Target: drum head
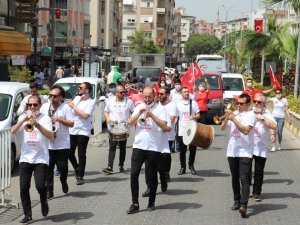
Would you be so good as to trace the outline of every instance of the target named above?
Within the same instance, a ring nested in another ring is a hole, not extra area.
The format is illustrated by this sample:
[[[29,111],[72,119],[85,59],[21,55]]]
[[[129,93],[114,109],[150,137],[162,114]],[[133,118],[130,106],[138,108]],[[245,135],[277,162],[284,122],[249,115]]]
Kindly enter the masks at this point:
[[[183,142],[185,145],[189,145],[193,140],[195,136],[197,128],[197,123],[194,121],[188,121],[186,124],[185,128],[184,126]]]

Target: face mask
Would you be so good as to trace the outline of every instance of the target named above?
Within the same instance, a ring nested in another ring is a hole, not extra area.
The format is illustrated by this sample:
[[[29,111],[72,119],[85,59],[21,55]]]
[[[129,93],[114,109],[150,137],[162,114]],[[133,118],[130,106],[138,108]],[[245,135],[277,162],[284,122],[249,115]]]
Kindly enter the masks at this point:
[[[175,90],[178,91],[181,89],[181,85],[175,85]]]
[[[276,98],[279,99],[282,97],[282,94],[276,94]]]
[[[203,91],[204,89],[204,87],[199,87],[199,91]]]
[[[254,113],[262,113],[263,109],[255,107],[253,107]]]
[[[165,83],[161,83],[160,86],[163,87],[165,86]]]
[[[110,91],[111,93],[115,93],[116,92],[116,88],[110,88]]]
[[[248,88],[251,88],[252,87],[252,83],[248,83],[246,84]]]

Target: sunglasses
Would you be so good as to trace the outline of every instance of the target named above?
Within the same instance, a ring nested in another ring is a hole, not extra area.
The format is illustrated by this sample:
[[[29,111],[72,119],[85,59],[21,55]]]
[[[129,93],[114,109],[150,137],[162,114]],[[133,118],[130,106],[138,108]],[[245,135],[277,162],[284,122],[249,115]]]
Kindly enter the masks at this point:
[[[40,105],[37,103],[28,103],[27,106],[29,107],[33,107],[31,106],[36,107]]]
[[[164,93],[158,93],[158,95],[164,95]]]
[[[116,93],[124,94],[127,92],[125,91],[120,91],[122,92],[118,92]]]
[[[253,101],[254,104],[258,104],[259,105],[263,103],[262,101],[254,100]]]
[[[241,102],[237,102],[237,105],[245,105],[246,103]]]
[[[51,98],[54,97],[52,98],[56,98],[61,95],[48,94],[50,95],[48,95],[50,99]]]
[[[84,88],[85,87],[81,87],[81,85],[79,88],[80,90]]]

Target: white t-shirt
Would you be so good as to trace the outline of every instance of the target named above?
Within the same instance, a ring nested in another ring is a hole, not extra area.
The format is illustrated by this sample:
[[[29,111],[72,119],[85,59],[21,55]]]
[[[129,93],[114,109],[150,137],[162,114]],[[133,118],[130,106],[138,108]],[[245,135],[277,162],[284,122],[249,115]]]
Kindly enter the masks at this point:
[[[167,105],[163,106],[165,107],[167,112],[169,116],[169,117],[174,116],[178,116],[178,112],[176,106],[177,105],[173,102],[171,100]],[[168,140],[172,141],[175,140],[176,133],[175,129],[176,121],[172,122],[171,123],[171,131],[166,133],[168,134]]]
[[[17,112],[17,115],[20,115],[25,112],[26,106],[28,102],[29,97],[33,96],[31,94],[26,96],[25,96],[23,100],[21,102]],[[42,104],[47,103],[49,101],[48,96],[44,95],[39,95]]]
[[[40,163],[49,165],[49,153],[48,149],[49,143],[49,139],[42,135],[42,134],[35,126],[33,131],[31,132],[26,132],[24,128],[24,127],[27,123],[28,122],[24,122],[22,126],[19,130],[18,132],[22,132],[22,138],[23,138],[21,146],[21,154],[19,162],[25,162],[33,164],[37,164]],[[52,131],[52,123],[50,117],[46,115],[42,114],[40,114],[36,121],[40,124],[46,129],[50,131]],[[26,115],[23,115],[19,117],[19,121],[20,120]]]
[[[41,72],[37,72],[37,70],[34,74],[34,78],[35,78],[38,85],[42,85],[44,80],[44,73],[40,71]]]
[[[64,149],[68,149],[70,148],[70,144],[69,127],[66,126],[61,123],[57,122],[54,124],[57,128],[56,137],[54,143],[50,142],[49,147],[49,149],[54,150]],[[53,114],[50,111],[51,116],[56,117],[60,117],[66,120],[74,121],[73,120],[74,116],[71,109],[67,104],[63,103],[61,103],[57,109]],[[49,116],[49,111],[50,103],[47,103],[43,104],[40,110],[41,112],[42,113]]]
[[[161,153],[170,153],[169,143],[168,139],[169,141],[169,133],[171,132],[162,132],[161,138],[161,142],[160,144],[162,151],[161,149]],[[167,126],[169,127],[173,126],[172,125],[171,121],[170,116],[168,116],[169,111],[167,110],[167,106],[168,105],[164,106],[159,103],[161,106],[165,108],[167,115]],[[172,102],[174,105],[176,104]]]
[[[162,150],[161,146],[160,145],[162,133],[163,133],[161,128],[149,117],[146,118],[146,123],[147,124],[143,125],[138,122],[137,122],[134,142],[133,144],[133,148],[139,148],[139,149],[152,151],[161,152]],[[165,108],[160,105],[156,103],[149,109],[155,116],[164,121],[167,121],[168,116],[166,111]],[[146,104],[139,104],[135,109],[132,115],[133,116],[139,113],[140,109],[144,108]]]
[[[89,117],[86,119],[81,118],[80,116],[75,113],[74,109],[72,109],[73,115],[74,113],[74,126],[73,128],[69,128],[69,131],[71,135],[81,135],[88,136],[88,138],[91,134],[92,124],[92,120],[95,107],[95,100],[94,100],[90,98],[86,100],[82,101],[80,100],[81,98],[81,96],[76,96],[73,101],[76,106],[81,110],[89,114]]]
[[[134,105],[132,101],[130,99],[126,98],[121,102],[118,101],[117,103],[116,98],[110,98],[106,103],[104,111],[108,113],[111,120],[112,121],[123,122],[127,122],[127,121],[134,109]],[[112,125],[111,124],[107,124],[108,128],[108,130],[112,129]]]
[[[273,103],[273,111],[272,113],[275,118],[285,118],[285,109],[287,105],[288,107],[288,100],[285,98],[280,99],[280,100],[275,97],[271,99]]]
[[[250,129],[252,130],[246,135],[240,132],[232,121],[228,121],[227,125],[229,126],[230,130],[230,134],[229,141],[227,149],[227,153],[226,156],[229,157],[246,157],[251,158],[253,157],[254,145],[254,129]],[[256,118],[254,112],[252,111],[248,111],[240,113],[236,116],[236,118],[242,125],[254,127],[256,122]],[[237,112],[236,110],[235,115]]]
[[[180,90],[179,92],[174,89],[172,89],[170,93],[170,101],[174,101],[172,102],[177,103],[182,100],[182,96]]]
[[[254,155],[266,158],[267,157],[267,153],[270,148],[269,130],[270,130],[265,124],[265,122],[261,120],[257,120],[257,121],[254,128],[254,150],[253,155]],[[276,124],[276,122],[273,116],[270,112],[266,110],[263,114],[263,116],[275,122]]]
[[[196,102],[193,100],[182,100],[177,103],[177,109],[179,118],[178,127],[178,136],[183,136],[184,132],[184,127],[185,127],[187,122],[190,120],[190,116],[193,115],[194,115],[199,112],[199,108]],[[190,101],[191,101],[192,107],[191,112],[190,114]]]

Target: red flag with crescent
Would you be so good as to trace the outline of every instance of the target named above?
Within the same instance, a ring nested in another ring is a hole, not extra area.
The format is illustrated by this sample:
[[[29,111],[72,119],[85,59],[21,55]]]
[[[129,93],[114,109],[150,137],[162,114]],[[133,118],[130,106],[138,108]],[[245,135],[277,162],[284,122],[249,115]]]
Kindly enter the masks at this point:
[[[254,28],[256,32],[262,33],[263,31],[263,19],[255,19],[254,22]]]
[[[270,65],[270,70],[269,72],[272,86],[277,90],[280,90],[281,88],[281,86],[274,73],[271,66]]]
[[[194,92],[193,88],[195,81],[199,79],[202,75],[204,75],[203,71],[200,68],[197,63],[194,62],[189,68],[184,75],[181,82],[182,86],[183,87],[187,87],[190,93],[192,93]]]

